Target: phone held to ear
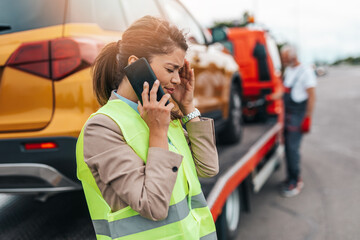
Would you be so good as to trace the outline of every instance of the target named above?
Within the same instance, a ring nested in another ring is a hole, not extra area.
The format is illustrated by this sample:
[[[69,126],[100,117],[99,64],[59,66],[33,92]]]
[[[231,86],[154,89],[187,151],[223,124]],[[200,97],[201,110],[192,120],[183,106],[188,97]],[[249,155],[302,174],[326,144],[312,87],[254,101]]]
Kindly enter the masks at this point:
[[[152,90],[153,85],[157,78],[148,62],[145,58],[141,58],[129,65],[124,68],[125,74],[126,75],[136,94],[142,105],[143,104],[142,99],[143,85],[146,80],[149,84],[149,95],[150,93],[151,88]],[[157,101],[160,101],[163,95],[165,94],[161,86],[159,86],[157,94]],[[170,103],[167,101],[166,105]]]

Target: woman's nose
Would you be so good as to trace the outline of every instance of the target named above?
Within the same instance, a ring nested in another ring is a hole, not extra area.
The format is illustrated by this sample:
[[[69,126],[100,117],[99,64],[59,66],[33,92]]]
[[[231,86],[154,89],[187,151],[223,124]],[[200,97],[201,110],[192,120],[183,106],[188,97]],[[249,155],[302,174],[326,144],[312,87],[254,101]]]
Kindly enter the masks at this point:
[[[179,73],[175,73],[173,77],[172,78],[172,83],[175,84],[180,84],[181,83],[181,79],[180,78]]]

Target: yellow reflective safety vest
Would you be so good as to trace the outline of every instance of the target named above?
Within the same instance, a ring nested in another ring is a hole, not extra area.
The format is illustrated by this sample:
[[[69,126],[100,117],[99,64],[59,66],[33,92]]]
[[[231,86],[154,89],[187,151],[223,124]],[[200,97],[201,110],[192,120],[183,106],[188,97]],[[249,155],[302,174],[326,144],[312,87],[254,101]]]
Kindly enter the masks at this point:
[[[210,211],[208,207],[200,186],[191,152],[189,148],[183,132],[182,126],[179,120],[174,120],[169,124],[168,137],[172,144],[169,144],[169,150],[183,155],[183,160],[179,168],[177,177],[172,194],[167,218],[160,221],[152,221],[141,216],[129,206],[112,213],[110,207],[103,198],[101,193],[90,170],[84,161],[83,148],[83,128],[78,139],[76,151],[77,169],[77,176],[81,180],[95,231],[98,240],[102,240],[117,239],[126,240],[130,239],[134,240],[151,239],[158,240],[162,239],[181,240],[210,240],[217,239],[214,222]],[[127,143],[146,164],[149,141],[149,131],[148,127],[139,114],[124,102],[119,99],[109,101],[95,113],[91,115],[89,119],[97,114],[103,114],[111,118],[120,128]]]

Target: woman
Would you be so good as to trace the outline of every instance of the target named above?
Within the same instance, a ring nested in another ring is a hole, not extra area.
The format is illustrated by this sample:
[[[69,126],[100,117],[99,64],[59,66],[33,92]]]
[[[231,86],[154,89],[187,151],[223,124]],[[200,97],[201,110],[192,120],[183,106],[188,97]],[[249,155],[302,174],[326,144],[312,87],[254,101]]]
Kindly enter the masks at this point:
[[[102,107],[88,119],[78,140],[77,153],[78,177],[82,182],[92,220],[98,239],[216,239],[214,223],[200,186],[198,177],[211,177],[218,173],[218,160],[215,142],[213,120],[199,117],[193,104],[194,86],[194,73],[185,57],[188,46],[181,31],[167,22],[147,15],[134,23],[124,32],[121,42],[108,44],[96,59],[93,70],[94,91]],[[146,58],[158,79],[152,89],[145,81],[141,104],[123,70],[128,65],[143,57]],[[166,93],[160,101],[156,101],[156,93],[160,84]],[[185,123],[187,132],[183,128],[180,122],[181,114],[191,119]],[[164,104],[170,99],[170,104]]]

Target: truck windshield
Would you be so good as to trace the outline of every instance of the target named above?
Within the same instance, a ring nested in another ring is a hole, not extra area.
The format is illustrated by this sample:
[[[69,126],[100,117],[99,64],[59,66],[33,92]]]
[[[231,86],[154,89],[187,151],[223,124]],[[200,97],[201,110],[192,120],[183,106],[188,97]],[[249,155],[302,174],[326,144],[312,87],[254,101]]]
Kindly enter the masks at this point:
[[[278,48],[274,39],[267,35],[266,37],[267,39],[267,45],[270,55],[271,58],[273,62],[274,66],[274,67],[277,71],[281,71],[281,61]]]
[[[0,32],[0,35],[5,34],[22,31],[44,27],[55,25],[62,24],[64,20],[65,4],[66,0],[30,0],[0,0],[0,26],[6,26],[6,29],[3,28]]]

